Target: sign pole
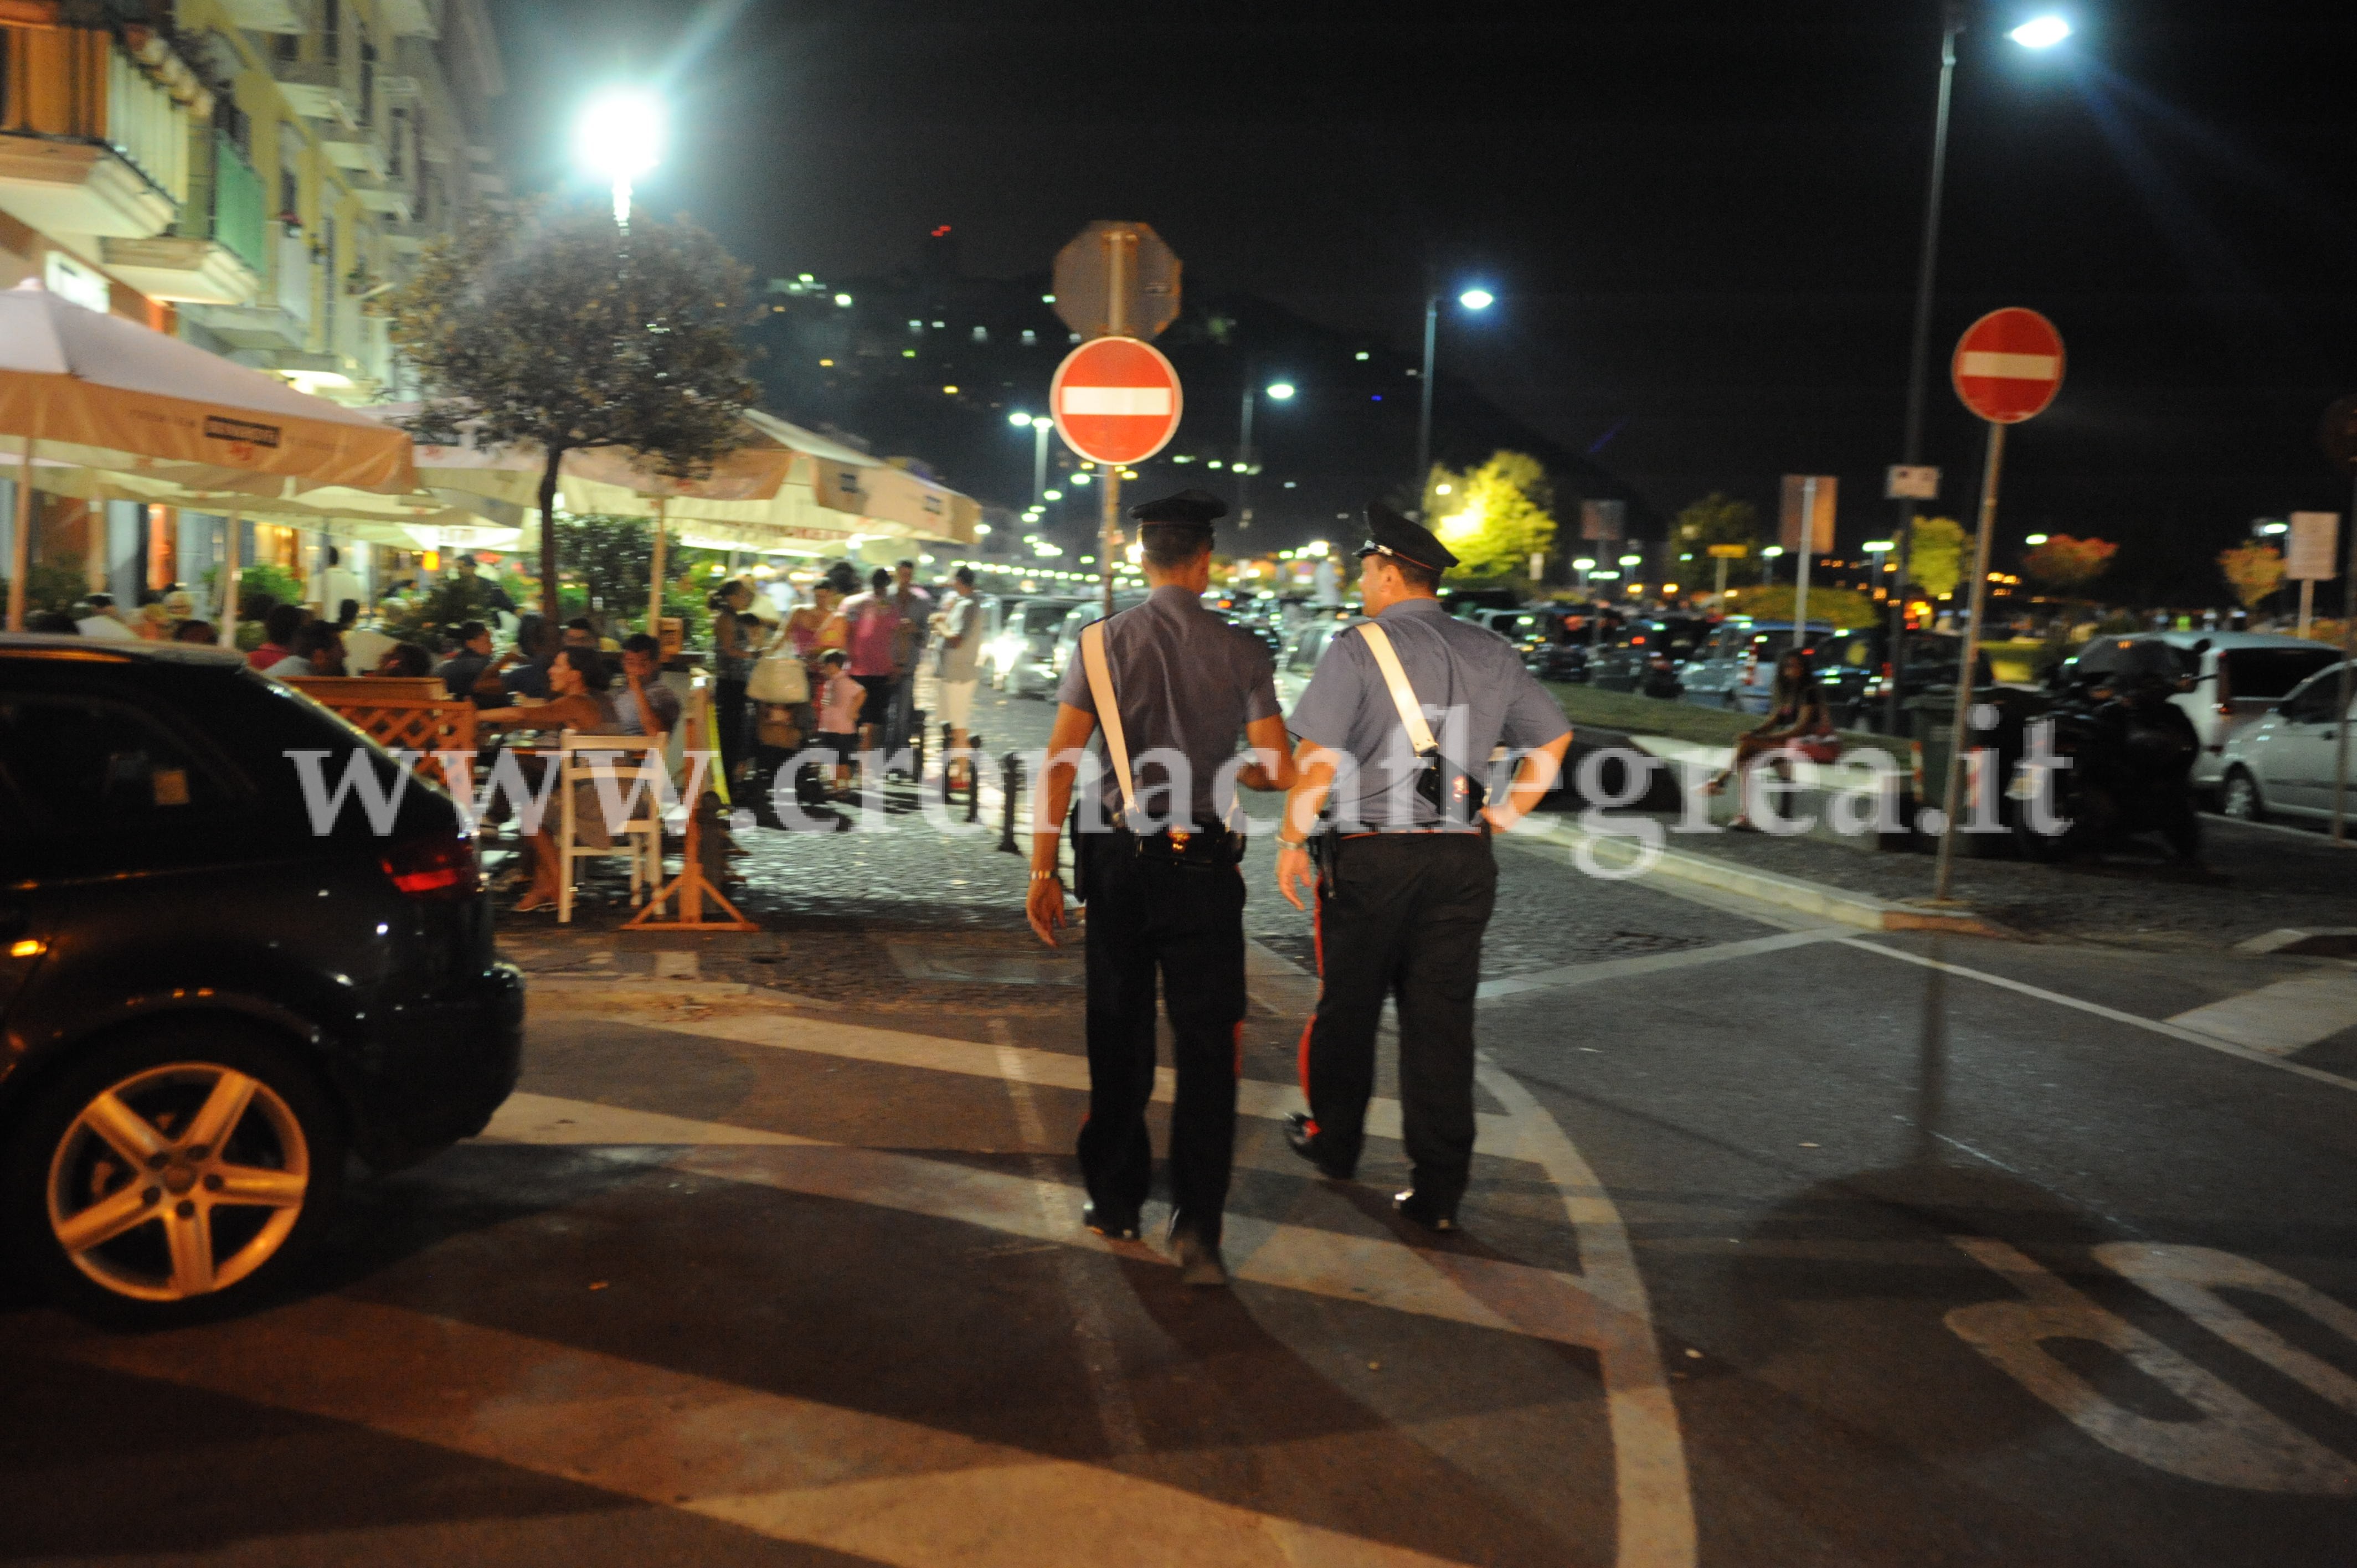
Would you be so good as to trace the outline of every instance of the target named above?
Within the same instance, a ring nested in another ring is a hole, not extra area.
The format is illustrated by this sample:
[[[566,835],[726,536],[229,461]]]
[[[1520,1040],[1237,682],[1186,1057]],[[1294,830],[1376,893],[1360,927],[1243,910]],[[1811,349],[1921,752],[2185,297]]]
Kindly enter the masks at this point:
[[[667,531],[665,514],[668,497],[659,493],[655,498],[651,548],[650,605],[646,631],[661,642]]]
[[[2349,715],[2352,695],[2352,679],[2357,677],[2357,668],[2352,668],[2352,660],[2357,660],[2357,486],[2352,486],[2349,550],[2343,575],[2342,662],[2340,672],[2334,792],[2330,835],[2336,844],[2346,843],[2345,802],[2350,768]]]
[[[1807,612],[1817,485],[1816,477],[1803,478],[1798,565],[1791,650],[1797,652],[1807,639]]]
[[[2312,618],[2314,590],[2314,580],[2303,578],[2299,584],[2299,598],[2296,636],[2305,639],[2309,635]]]
[[[1960,662],[1933,897],[1934,903],[1949,900],[1957,822],[1963,802],[1961,797],[1982,618],[1987,591],[1988,567],[2001,469],[2005,424],[1990,420],[1983,479],[1978,534],[1975,542],[1972,588],[1960,655]]]
[[[1120,477],[1118,465],[1107,465],[1103,470],[1103,492],[1099,553],[1102,612],[1108,617],[1114,612],[1114,590],[1120,518]],[[1125,310],[1125,250],[1131,237],[1125,231],[1114,230],[1105,232],[1108,275],[1107,336],[1123,336],[1127,330]]]

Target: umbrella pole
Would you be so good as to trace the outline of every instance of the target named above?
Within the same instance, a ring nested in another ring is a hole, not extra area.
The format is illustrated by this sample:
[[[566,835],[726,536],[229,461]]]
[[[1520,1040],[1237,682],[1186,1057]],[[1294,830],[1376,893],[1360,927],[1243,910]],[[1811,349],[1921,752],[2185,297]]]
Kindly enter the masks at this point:
[[[649,615],[645,632],[660,640],[664,596],[663,592],[666,548],[665,496],[658,495],[655,499]]]
[[[34,439],[28,435],[22,442],[15,497],[14,521],[6,606],[6,628],[11,631],[24,630],[31,546],[32,486]]]
[[[242,570],[239,559],[239,533],[242,514],[239,511],[231,511],[225,520],[224,596],[222,616],[218,628],[217,646],[234,649],[237,620],[238,591]]]

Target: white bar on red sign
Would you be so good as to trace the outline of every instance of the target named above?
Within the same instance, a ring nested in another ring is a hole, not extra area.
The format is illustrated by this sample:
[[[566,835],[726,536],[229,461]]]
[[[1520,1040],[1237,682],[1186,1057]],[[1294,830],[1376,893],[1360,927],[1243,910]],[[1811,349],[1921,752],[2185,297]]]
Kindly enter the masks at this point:
[[[1168,387],[1090,386],[1065,386],[1060,394],[1062,412],[1069,415],[1097,415],[1167,417],[1172,411],[1172,396]]]

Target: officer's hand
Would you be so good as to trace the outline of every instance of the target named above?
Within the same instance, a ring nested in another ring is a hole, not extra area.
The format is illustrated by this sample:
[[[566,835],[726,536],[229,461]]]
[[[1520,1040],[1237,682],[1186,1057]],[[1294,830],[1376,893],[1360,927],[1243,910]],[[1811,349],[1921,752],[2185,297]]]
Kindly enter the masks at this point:
[[[1027,904],[1027,917],[1030,927],[1044,943],[1051,947],[1060,946],[1053,932],[1065,925],[1065,893],[1060,878],[1049,877],[1031,881]]]
[[[1520,814],[1500,806],[1485,807],[1480,815],[1495,833],[1509,832],[1521,819]]]
[[[1305,846],[1279,844],[1276,864],[1276,875],[1280,892],[1296,908],[1306,910],[1308,907],[1301,894],[1305,890],[1315,890],[1316,875]]]

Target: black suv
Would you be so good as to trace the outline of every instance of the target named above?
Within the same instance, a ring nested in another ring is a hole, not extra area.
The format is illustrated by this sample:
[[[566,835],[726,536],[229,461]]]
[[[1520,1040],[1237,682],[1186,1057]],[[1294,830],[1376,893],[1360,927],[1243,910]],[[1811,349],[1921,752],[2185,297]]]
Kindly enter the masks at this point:
[[[494,957],[490,909],[458,808],[330,712],[220,650],[177,645],[0,636],[0,1212],[8,1256],[57,1300],[100,1319],[145,1324],[231,1310],[289,1273],[328,1220],[350,1152],[380,1169],[400,1166],[481,1129],[517,1080],[523,1003],[522,975]]]

